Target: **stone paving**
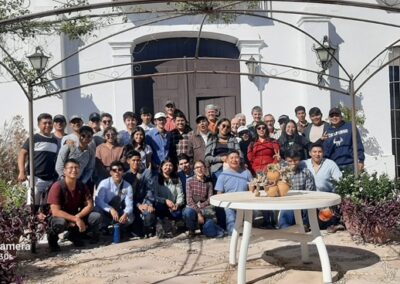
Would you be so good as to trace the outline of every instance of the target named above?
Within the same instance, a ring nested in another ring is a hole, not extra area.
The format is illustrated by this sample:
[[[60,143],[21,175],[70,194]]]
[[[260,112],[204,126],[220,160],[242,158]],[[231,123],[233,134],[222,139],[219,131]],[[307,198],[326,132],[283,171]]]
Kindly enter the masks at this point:
[[[46,245],[39,245],[39,254],[33,257],[29,254],[21,255],[21,266],[20,273],[27,283],[170,283],[178,284],[213,283],[236,283],[236,268],[228,265],[228,252],[229,238],[219,239],[209,239],[198,236],[193,239],[189,239],[183,234],[172,239],[166,240],[160,240],[156,238],[137,240],[103,246],[93,247],[77,250],[67,243],[63,244],[61,253],[54,255],[48,254]],[[324,237],[330,257],[335,283],[352,284],[400,283],[400,244],[394,244],[379,246],[368,244],[358,244],[351,240],[348,232],[339,232]],[[256,234],[252,240],[249,250],[247,266],[247,283],[308,284],[322,283],[322,275],[317,251],[314,245],[310,245],[311,264],[302,264],[300,258],[300,248],[298,244],[284,240],[265,241]]]

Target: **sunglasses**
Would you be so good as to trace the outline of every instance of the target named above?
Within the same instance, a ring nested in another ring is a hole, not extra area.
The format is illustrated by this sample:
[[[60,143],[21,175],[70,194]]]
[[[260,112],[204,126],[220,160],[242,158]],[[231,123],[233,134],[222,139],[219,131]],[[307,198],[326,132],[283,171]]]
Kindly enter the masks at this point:
[[[174,108],[174,105],[170,104],[166,105],[167,108]]]
[[[104,136],[107,138],[111,138],[117,136],[117,134],[113,133],[108,133]]]
[[[266,130],[266,127],[257,127],[257,130]]]
[[[332,118],[333,117],[338,117],[342,115],[339,114],[335,114],[335,113],[328,116]]]
[[[105,124],[111,124],[112,120],[103,120],[102,123]]]
[[[231,126],[226,124],[221,124],[222,129],[223,128],[227,128],[227,129],[231,128]]]
[[[123,172],[123,168],[117,167],[119,168],[112,168],[111,171],[116,173],[117,172]]]

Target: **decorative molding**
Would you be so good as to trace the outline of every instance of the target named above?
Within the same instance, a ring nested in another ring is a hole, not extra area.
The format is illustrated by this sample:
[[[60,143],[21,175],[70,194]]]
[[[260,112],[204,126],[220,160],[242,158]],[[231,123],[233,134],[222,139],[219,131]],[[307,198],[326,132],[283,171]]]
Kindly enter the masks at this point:
[[[127,56],[131,57],[132,55],[133,42],[109,42],[110,47],[111,45],[112,51],[112,56],[115,57],[125,57]]]
[[[297,25],[300,26],[304,24],[305,23],[311,23],[309,22],[318,23],[330,23],[330,17],[317,17],[303,16],[298,20]]]
[[[257,60],[261,60],[261,56],[260,52],[264,47],[268,47],[264,40],[238,40],[237,45],[238,48],[240,52],[240,59],[244,59],[248,58],[252,56],[259,57],[255,59]]]

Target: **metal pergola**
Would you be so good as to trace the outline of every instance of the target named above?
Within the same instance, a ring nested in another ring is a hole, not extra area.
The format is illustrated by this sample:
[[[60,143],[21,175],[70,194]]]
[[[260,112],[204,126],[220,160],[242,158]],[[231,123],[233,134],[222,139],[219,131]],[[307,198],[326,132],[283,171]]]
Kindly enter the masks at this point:
[[[291,28],[311,39],[315,45],[326,49],[315,37],[287,21],[283,20],[276,16],[269,16],[259,13],[266,11],[256,9],[248,10],[232,8],[233,6],[250,1],[219,1],[225,4],[214,9],[198,10],[192,10],[162,9],[155,11],[143,8],[139,10],[130,12],[116,12],[93,14],[96,10],[108,8],[119,8],[129,6],[135,7],[140,5],[153,4],[177,3],[183,1],[164,1],[152,0],[148,1],[132,0],[120,0],[56,9],[29,14],[14,18],[5,19],[0,21],[0,27],[6,27],[17,23],[26,22],[57,16],[91,11],[90,17],[119,16],[126,14],[137,15],[156,13],[163,14],[159,18],[148,20],[141,24],[124,29],[99,39],[66,56],[39,74],[33,79],[28,79],[16,63],[19,74],[15,74],[2,60],[0,64],[7,71],[20,86],[28,101],[29,119],[29,165],[31,178],[29,182],[32,204],[32,212],[34,212],[34,197],[33,130],[33,106],[35,101],[51,96],[63,94],[69,91],[116,81],[138,79],[160,76],[166,76],[188,74],[225,74],[245,76],[252,76],[292,82],[315,87],[325,90],[337,92],[337,93],[351,96],[353,150],[354,158],[354,174],[359,175],[357,164],[358,160],[356,114],[355,101],[356,95],[367,82],[388,65],[400,59],[399,55],[382,64],[366,78],[360,82],[360,77],[371,64],[383,54],[391,49],[399,43],[400,39],[385,47],[373,58],[354,76],[341,63],[334,54],[330,54],[336,63],[345,75],[345,78],[336,77],[326,73],[324,76],[337,79],[344,82],[349,86],[347,90],[339,89],[304,80],[290,78],[283,76],[263,74],[252,74],[244,72],[228,72],[224,70],[194,70],[151,74],[126,76],[79,85],[68,88],[50,91],[45,94],[34,97],[34,88],[42,86],[41,80],[57,66],[63,62],[93,46],[117,35],[148,25],[156,24],[191,15],[204,14],[198,34],[195,58],[175,58],[175,60],[219,60],[215,58],[198,58],[198,50],[202,32],[202,28],[208,17],[213,14],[224,14],[248,16],[271,20]],[[400,14],[400,6],[392,6],[352,1],[340,1],[326,0],[322,1],[278,0],[271,0],[271,2],[279,2],[346,6],[367,9],[381,10]],[[316,13],[291,10],[272,10],[267,10],[275,15],[303,15],[319,17],[327,17],[395,28],[400,28],[397,24],[358,17],[353,17],[322,13]],[[67,74],[55,80],[68,78],[96,71],[123,66],[136,65],[165,61],[165,59],[159,60],[149,60],[102,67],[71,74]],[[288,65],[277,62],[256,61],[257,64],[283,67],[295,70],[319,74],[319,72],[298,66]],[[14,60],[6,48],[0,45],[0,48],[9,59]],[[188,1],[195,3],[207,2],[202,0]],[[224,59],[224,60],[246,61],[239,59]]]

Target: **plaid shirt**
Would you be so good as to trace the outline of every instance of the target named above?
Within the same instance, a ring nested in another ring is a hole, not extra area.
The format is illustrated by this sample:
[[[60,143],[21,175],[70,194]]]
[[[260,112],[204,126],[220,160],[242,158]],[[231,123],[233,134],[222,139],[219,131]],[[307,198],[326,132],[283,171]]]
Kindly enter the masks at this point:
[[[292,190],[297,190],[316,191],[316,188],[313,175],[312,174],[306,167],[301,167],[296,170],[296,172],[291,179],[292,185]]]
[[[170,132],[172,137],[172,142],[174,146],[175,144],[176,153],[177,155],[182,154],[190,155],[189,154],[189,141],[188,143],[190,129],[186,129],[182,134],[176,129],[175,129]]]
[[[210,205],[209,200],[213,193],[213,189],[212,184],[209,180],[204,182],[199,180],[195,177],[194,177],[187,180],[186,187],[186,191],[187,207],[195,209],[198,214],[201,210]]]

